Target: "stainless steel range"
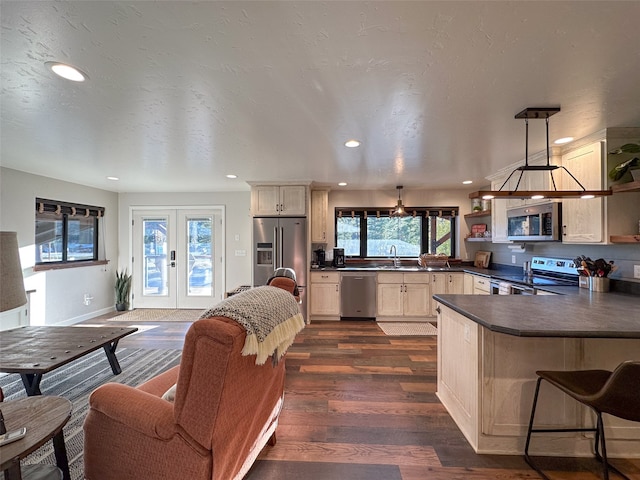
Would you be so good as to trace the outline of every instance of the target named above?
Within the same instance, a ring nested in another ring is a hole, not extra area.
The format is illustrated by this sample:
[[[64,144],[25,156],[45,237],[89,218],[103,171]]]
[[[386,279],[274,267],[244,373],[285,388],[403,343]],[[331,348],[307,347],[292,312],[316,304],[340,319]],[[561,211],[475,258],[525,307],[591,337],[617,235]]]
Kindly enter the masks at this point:
[[[542,257],[533,257],[531,264],[530,273],[515,274],[493,275],[491,282],[491,294],[511,294],[536,295],[536,289],[542,286],[578,286],[579,276],[576,265],[574,265],[573,260]]]

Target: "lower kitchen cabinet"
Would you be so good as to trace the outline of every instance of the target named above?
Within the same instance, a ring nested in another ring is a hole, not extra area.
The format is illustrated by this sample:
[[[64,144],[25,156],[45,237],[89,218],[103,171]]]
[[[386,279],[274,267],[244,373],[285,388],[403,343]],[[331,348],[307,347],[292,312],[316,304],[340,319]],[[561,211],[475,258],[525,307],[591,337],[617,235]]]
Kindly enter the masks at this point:
[[[463,293],[466,294],[472,294],[475,292],[473,291],[474,285],[474,275],[466,273],[464,275],[464,280]]]
[[[432,273],[427,275],[430,277],[431,295],[440,294],[464,294],[464,273],[460,272],[448,272],[446,273]],[[436,302],[432,300],[430,307],[430,316],[437,317],[436,306]]]
[[[377,318],[382,317],[426,317],[430,315],[430,300],[429,275],[422,273],[398,273],[384,272],[377,275]]]
[[[339,319],[340,313],[340,272],[311,272],[309,294],[310,292],[310,317],[323,317],[324,320],[328,317]]]

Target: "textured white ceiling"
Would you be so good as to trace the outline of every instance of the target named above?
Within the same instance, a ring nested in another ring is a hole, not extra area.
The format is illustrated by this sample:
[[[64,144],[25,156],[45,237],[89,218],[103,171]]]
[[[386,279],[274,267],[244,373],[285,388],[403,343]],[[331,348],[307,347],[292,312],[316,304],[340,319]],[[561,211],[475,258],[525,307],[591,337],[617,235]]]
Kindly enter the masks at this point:
[[[345,180],[352,188],[460,187],[461,180],[474,179],[476,186],[486,185],[484,177],[524,157],[524,123],[513,116],[526,107],[560,106],[563,110],[550,119],[551,139],[569,135],[579,138],[606,127],[640,126],[640,50],[638,40],[639,1],[578,1],[444,1],[298,2],[80,1],[1,1],[1,166],[117,191],[217,191],[249,189],[246,181],[312,181],[332,185]],[[44,66],[45,61],[69,62],[87,73],[90,81],[78,84],[58,78]],[[530,121],[530,153],[545,149],[544,121]],[[342,145],[349,137],[362,140],[362,147],[350,150]],[[109,174],[122,178],[118,183],[104,179]],[[229,172],[239,175],[235,181],[224,178]]]

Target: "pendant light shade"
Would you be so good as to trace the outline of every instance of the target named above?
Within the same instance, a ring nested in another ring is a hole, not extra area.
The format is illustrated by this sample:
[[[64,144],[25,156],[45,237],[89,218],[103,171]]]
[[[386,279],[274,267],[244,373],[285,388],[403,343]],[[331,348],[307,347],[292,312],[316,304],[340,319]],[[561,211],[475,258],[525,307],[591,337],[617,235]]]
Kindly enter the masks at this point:
[[[406,211],[401,198],[401,191],[403,188],[403,186],[397,186],[398,194],[398,199],[397,204],[394,209],[392,213],[392,216],[404,216],[406,215]]]
[[[17,232],[6,232],[4,231],[0,233],[0,276],[2,280],[0,284],[0,312],[11,310],[19,307],[27,303],[23,277],[19,254],[17,236]]]

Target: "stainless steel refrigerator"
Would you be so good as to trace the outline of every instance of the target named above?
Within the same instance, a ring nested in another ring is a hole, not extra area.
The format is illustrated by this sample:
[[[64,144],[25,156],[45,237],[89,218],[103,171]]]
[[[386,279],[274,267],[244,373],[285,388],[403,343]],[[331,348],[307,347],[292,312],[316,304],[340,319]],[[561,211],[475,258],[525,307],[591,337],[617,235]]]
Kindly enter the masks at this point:
[[[306,318],[306,282],[308,265],[307,258],[307,238],[306,217],[254,217],[253,222],[253,286],[264,286],[277,268],[291,268],[295,271],[302,304],[301,309]]]

